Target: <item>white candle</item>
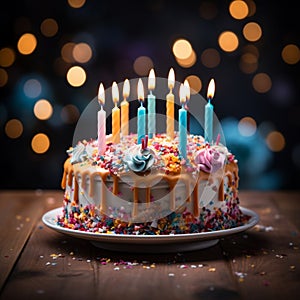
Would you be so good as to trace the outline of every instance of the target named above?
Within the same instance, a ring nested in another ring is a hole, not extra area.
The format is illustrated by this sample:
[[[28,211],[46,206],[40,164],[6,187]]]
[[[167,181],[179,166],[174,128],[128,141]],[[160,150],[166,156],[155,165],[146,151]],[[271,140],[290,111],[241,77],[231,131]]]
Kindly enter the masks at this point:
[[[97,115],[98,123],[98,156],[103,155],[106,149],[106,113],[104,109],[103,110],[103,106],[105,102],[105,98],[104,87],[102,83],[101,83],[99,87],[98,94],[98,101],[101,106],[101,108],[98,112],[98,117]]]
[[[148,88],[150,92],[149,93],[147,97],[148,103],[147,102],[148,114],[148,132],[149,138],[153,138],[154,134],[155,136],[156,129],[155,131],[156,125],[156,99],[155,95],[152,94],[152,90],[154,90],[155,86],[155,74],[153,69],[151,69],[149,74],[148,83]]]

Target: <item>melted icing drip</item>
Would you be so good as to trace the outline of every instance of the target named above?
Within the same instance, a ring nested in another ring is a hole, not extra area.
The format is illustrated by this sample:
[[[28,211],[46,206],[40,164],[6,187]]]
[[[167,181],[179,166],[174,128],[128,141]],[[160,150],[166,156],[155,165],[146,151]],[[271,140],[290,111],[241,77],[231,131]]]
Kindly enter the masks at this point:
[[[115,175],[111,176],[113,177],[113,191],[112,191],[114,195],[117,195],[119,191],[118,190],[118,177]]]
[[[211,184],[213,180],[209,174],[201,171],[198,176],[196,182],[192,182],[193,180],[188,173],[176,174],[178,175],[170,174],[162,174],[148,175],[147,178],[148,185],[146,187],[146,199],[145,199],[147,207],[150,207],[151,203],[151,187],[153,182],[158,180],[157,178],[163,179],[168,183],[170,191],[170,210],[174,211],[176,207],[175,190],[174,190],[178,180],[182,180],[186,187],[187,202],[191,202],[191,195],[193,199],[193,213],[195,217],[198,217],[200,213],[199,202],[199,185],[200,181],[209,181]],[[74,177],[74,168],[70,161],[69,157],[64,164],[64,171],[61,183],[62,189],[66,189],[67,185],[71,188],[74,187],[73,200],[78,203],[79,192],[78,181],[78,176],[81,175],[81,186],[84,190],[86,187],[86,182],[88,178],[90,179],[89,196],[93,198],[96,189],[95,185],[96,179],[99,176],[101,180],[101,199],[100,210],[103,214],[106,210],[106,188],[107,176],[109,175],[109,171],[104,169],[92,173],[87,170],[77,170]],[[231,162],[225,166],[225,175],[228,179],[228,186],[232,188],[236,196],[239,178],[238,175],[238,168],[237,163]],[[138,214],[139,192],[139,187],[141,182],[145,182],[145,177],[141,176],[140,179],[135,178],[133,192],[133,203],[132,216],[134,217]],[[218,179],[220,183],[218,193],[218,198],[220,201],[224,201],[224,182],[223,177],[219,176]],[[113,187],[112,191],[114,195],[118,194],[119,190],[118,186],[119,182],[119,177],[116,175],[112,175],[113,181]],[[194,184],[194,188],[190,196],[190,184]]]

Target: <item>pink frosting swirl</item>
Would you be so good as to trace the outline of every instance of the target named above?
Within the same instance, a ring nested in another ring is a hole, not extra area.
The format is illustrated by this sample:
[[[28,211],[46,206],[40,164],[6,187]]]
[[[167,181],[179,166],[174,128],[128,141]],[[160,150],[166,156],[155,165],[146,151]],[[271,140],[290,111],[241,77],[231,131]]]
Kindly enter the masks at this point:
[[[208,147],[207,147],[200,149],[196,154],[195,158],[195,162],[201,170],[207,173],[213,173],[223,167],[225,159],[225,155],[215,149]]]

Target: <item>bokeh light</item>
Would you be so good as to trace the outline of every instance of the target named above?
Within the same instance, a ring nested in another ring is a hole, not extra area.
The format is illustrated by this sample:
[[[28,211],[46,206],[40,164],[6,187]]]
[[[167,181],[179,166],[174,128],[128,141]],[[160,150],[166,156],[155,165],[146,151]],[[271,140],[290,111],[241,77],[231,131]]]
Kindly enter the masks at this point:
[[[234,18],[239,20],[243,19],[247,17],[249,12],[248,6],[246,2],[241,0],[235,0],[230,3],[229,8],[230,15]]]
[[[23,132],[23,125],[21,121],[17,119],[12,119],[8,121],[5,126],[5,132],[8,137],[12,139],[15,139],[21,136]]]
[[[5,69],[1,68],[0,69],[0,87],[2,87],[6,85],[8,81],[8,75]]]
[[[76,44],[72,42],[67,42],[69,43],[64,44],[62,48],[61,49],[61,55],[63,60],[68,63],[72,63],[75,62],[73,55],[73,50]]]
[[[247,3],[248,9],[248,16],[246,17],[250,17],[255,15],[256,11],[256,5],[254,1],[252,0],[246,0],[245,2]]]
[[[236,50],[238,48],[239,42],[237,35],[231,31],[226,31],[221,33],[218,39],[218,42],[221,49],[226,52],[232,52]]]
[[[85,4],[86,0],[68,0],[68,4],[73,8],[80,8]]]
[[[9,67],[14,63],[15,59],[15,53],[13,49],[7,47],[0,49],[0,66],[5,67]]]
[[[252,83],[254,90],[258,92],[259,93],[264,93],[268,92],[271,88],[272,86],[272,82],[270,76],[265,73],[257,73],[253,78]]]
[[[47,37],[52,37],[56,35],[58,31],[58,25],[55,19],[50,18],[46,18],[41,24],[40,29],[43,35]]]
[[[32,138],[31,145],[33,151],[38,154],[42,154],[48,151],[48,150],[50,146],[50,142],[49,138],[46,134],[42,133],[38,133]]]
[[[261,38],[262,34],[262,30],[259,24],[255,22],[250,22],[246,24],[243,29],[243,34],[246,40],[253,42],[257,41]]]
[[[60,115],[63,122],[67,124],[73,124],[77,122],[79,118],[80,114],[79,110],[78,109],[75,105],[71,104],[67,104],[69,105],[66,105],[62,108],[61,113]]]
[[[33,109],[35,117],[41,120],[46,120],[50,118],[53,112],[53,108],[51,104],[48,100],[44,99],[41,99],[36,102]]]
[[[73,49],[73,56],[76,62],[82,63],[86,63],[87,62],[91,59],[92,55],[92,50],[90,46],[86,43],[79,43],[75,45]]]
[[[246,137],[253,136],[255,133],[257,128],[256,121],[251,117],[245,117],[241,119],[238,124],[238,129],[241,135]]]
[[[174,42],[172,49],[174,56],[178,59],[185,60],[192,56],[193,52],[193,49],[189,41],[185,39],[179,39]]]
[[[35,98],[39,97],[42,92],[42,86],[40,81],[36,79],[28,79],[24,84],[23,90],[25,95],[30,98]]]
[[[241,56],[239,66],[242,72],[248,74],[254,73],[257,69],[258,67],[258,61],[257,56],[253,54],[248,52],[249,53],[245,53]]]
[[[150,70],[154,67],[153,62],[150,57],[146,56],[141,56],[137,58],[136,58],[133,65],[133,68],[136,74],[140,76],[146,76],[148,75]]]
[[[25,33],[20,37],[18,41],[17,46],[19,52],[24,55],[28,55],[32,53],[36,48],[37,44],[37,40],[35,36],[33,34],[29,33]]]
[[[213,68],[217,67],[220,63],[221,59],[219,52],[215,49],[211,48],[204,50],[201,55],[201,60],[202,64],[208,68]]]
[[[254,45],[252,44],[248,44],[246,45],[242,48],[242,52],[243,54],[247,53],[251,53],[253,55],[258,59],[260,55],[258,48]]]
[[[190,75],[186,77],[186,80],[188,80],[191,90],[191,94],[196,94],[200,92],[202,88],[202,82],[200,78],[198,76],[194,75]]]
[[[293,44],[289,44],[284,47],[281,53],[282,58],[284,62],[288,64],[292,64],[293,65],[298,63],[300,59],[300,52],[299,47]]]
[[[181,59],[177,57],[175,58],[177,62],[181,67],[185,68],[189,68],[193,66],[196,62],[197,61],[197,57],[195,52],[196,51],[192,50],[191,55],[185,59]]]
[[[285,146],[285,139],[282,133],[278,131],[273,131],[269,133],[266,138],[266,143],[269,148],[271,151],[276,152],[282,151]]]
[[[86,79],[86,73],[84,69],[82,67],[78,66],[72,66],[68,71],[66,77],[69,84],[74,87],[79,87],[83,85],[85,83]]]

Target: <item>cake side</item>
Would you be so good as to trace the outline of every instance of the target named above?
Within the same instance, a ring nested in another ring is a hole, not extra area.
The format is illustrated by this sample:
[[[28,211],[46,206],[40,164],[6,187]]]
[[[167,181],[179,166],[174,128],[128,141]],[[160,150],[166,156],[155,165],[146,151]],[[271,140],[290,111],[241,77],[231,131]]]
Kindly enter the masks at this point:
[[[117,145],[108,142],[104,156],[97,156],[96,141],[82,141],[68,152],[70,156],[64,164],[64,173],[62,181],[62,187],[65,191],[63,215],[58,219],[58,224],[65,227],[96,232],[106,232],[140,234],[162,234],[198,232],[230,228],[241,225],[245,220],[239,208],[238,189],[238,165],[232,154],[223,145],[210,145],[204,142],[203,137],[194,135],[188,136],[187,155],[186,160],[179,156],[177,139],[168,140],[165,135],[158,135],[149,141],[149,145],[143,149],[136,145],[136,135],[130,135]]]

